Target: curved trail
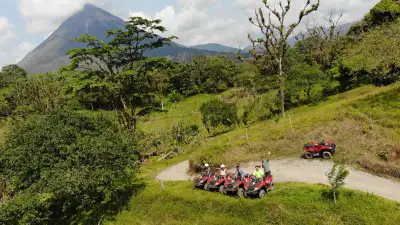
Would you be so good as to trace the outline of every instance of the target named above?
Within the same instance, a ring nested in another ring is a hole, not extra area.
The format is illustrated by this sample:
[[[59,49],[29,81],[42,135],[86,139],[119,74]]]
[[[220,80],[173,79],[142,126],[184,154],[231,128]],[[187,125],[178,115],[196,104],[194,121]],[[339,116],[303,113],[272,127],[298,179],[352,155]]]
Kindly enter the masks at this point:
[[[302,182],[314,184],[317,183],[328,184],[328,180],[324,174],[331,169],[333,164],[331,161],[322,161],[314,160],[314,161],[295,159],[283,159],[281,160],[270,160],[270,166],[276,182]],[[345,187],[378,195],[388,199],[394,200],[400,202],[400,183],[364,172],[349,168],[350,174],[346,181]],[[186,180],[190,180],[191,176],[187,174],[189,163],[188,161],[184,161],[161,172],[156,179],[173,181]],[[247,173],[253,173],[255,165],[260,165],[260,162],[250,162],[248,163],[241,164],[242,169]]]

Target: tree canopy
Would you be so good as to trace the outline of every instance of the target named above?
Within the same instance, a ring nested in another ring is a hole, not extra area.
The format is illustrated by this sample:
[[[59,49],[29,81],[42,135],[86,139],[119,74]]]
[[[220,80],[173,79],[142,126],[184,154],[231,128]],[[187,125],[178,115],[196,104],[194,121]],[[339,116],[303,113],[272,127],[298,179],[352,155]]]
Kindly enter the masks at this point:
[[[49,115],[32,117],[15,125],[6,137],[5,146],[0,152],[0,193],[10,200],[0,206],[0,224],[64,224],[79,220],[79,215],[88,214],[92,221],[98,221],[98,216],[103,213],[107,214],[109,209],[114,209],[125,194],[131,191],[133,187],[132,181],[138,167],[138,149],[134,141],[126,142],[115,123],[106,117],[90,117],[67,111],[58,111]]]

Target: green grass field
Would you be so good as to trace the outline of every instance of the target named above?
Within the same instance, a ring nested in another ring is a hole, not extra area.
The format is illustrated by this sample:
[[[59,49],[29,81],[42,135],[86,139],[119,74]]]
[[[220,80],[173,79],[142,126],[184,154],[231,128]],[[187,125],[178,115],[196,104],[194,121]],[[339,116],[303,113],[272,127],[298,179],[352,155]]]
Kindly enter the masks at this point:
[[[236,224],[351,224],[374,224],[385,225],[400,224],[400,204],[383,199],[379,197],[359,192],[342,189],[340,193],[340,197],[336,205],[323,194],[329,189],[321,185],[310,185],[298,183],[277,183],[274,191],[269,193],[264,199],[240,199],[236,197],[222,195],[218,193],[211,193],[200,190],[192,190],[192,182],[165,182],[165,193],[156,181],[149,181],[145,190],[131,200],[127,209],[121,213],[114,219],[105,223],[109,225],[156,224]]]
[[[240,125],[230,132],[214,137],[209,137],[205,130],[201,125],[201,116],[198,110],[202,103],[218,96],[200,95],[189,98],[180,103],[169,105],[167,113],[156,113],[150,116],[147,122],[141,123],[141,128],[148,132],[157,133],[161,135],[172,128],[173,124],[182,121],[187,123],[200,125],[202,129],[201,135],[194,144],[184,146],[185,154],[197,165],[202,164],[203,159],[215,164],[222,163],[232,165],[257,159],[269,151],[272,153],[272,158],[289,157],[299,157],[302,153],[302,148],[304,143],[311,140],[332,140],[337,143],[338,151],[334,158],[337,162],[349,164],[377,174],[391,177],[400,178],[400,100],[400,82],[386,87],[365,86],[332,97],[315,105],[308,105],[292,109],[287,112],[292,120],[294,135],[291,134],[290,122],[288,117],[284,119],[278,116],[269,120],[256,122],[248,127]],[[240,112],[246,101],[240,98],[236,100]],[[234,96],[234,90],[221,95],[225,96]]]

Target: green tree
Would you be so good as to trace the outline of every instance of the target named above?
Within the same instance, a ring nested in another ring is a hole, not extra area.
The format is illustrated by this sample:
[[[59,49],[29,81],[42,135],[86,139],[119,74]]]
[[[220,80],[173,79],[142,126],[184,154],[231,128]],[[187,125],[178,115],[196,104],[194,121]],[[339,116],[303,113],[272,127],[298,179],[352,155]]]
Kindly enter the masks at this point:
[[[179,63],[172,72],[170,79],[170,89],[171,94],[175,90],[181,94],[186,97],[194,95],[200,93],[200,91],[199,87],[196,82],[196,77],[192,76],[193,72],[193,68],[192,64],[186,63]]]
[[[342,18],[342,14],[335,16],[332,12],[327,19],[327,25],[318,25],[311,27],[307,26],[307,33],[303,33],[303,32],[296,36],[297,41],[296,45],[296,49],[304,56],[304,59],[310,66],[319,65],[326,75],[329,75],[329,70],[333,68],[335,64],[342,52],[344,47],[344,41],[341,37],[342,31],[339,26],[340,19]],[[332,79],[334,77],[329,77]]]
[[[63,88],[63,81],[57,74],[49,73],[43,74],[38,74],[34,76],[30,76],[22,82],[14,87],[14,91],[15,101],[16,107],[13,114],[20,115],[26,118],[29,114],[36,113],[48,113],[65,106],[67,101],[67,97],[64,93]]]
[[[4,88],[11,84],[14,84],[19,80],[27,77],[27,74],[24,69],[23,69],[17,65],[13,64],[8,65],[4,66],[0,72],[0,88]]]
[[[344,90],[363,84],[388,85],[400,80],[400,51],[399,47],[400,41],[399,37],[400,33],[399,22],[395,22],[391,23],[387,23],[373,29],[364,34],[362,40],[353,41],[348,44],[344,50],[340,63],[342,77],[340,77],[341,85]]]
[[[0,205],[0,224],[68,224],[72,223],[91,224],[97,224],[101,216],[113,212],[123,205],[125,200],[129,198],[128,194],[134,189],[133,180],[139,165],[137,139],[133,136],[125,139],[114,122],[106,117],[91,117],[67,111],[58,111],[49,115],[32,117],[27,120],[17,123],[6,137],[5,146],[0,152],[0,193],[6,196],[4,205]]]
[[[298,103],[300,103],[300,92],[304,91],[307,97],[306,102],[308,103],[312,102],[312,98],[311,91],[316,85],[320,85],[326,82],[326,78],[324,73],[320,69],[318,66],[311,66],[305,63],[299,63],[301,64],[294,65],[289,69],[287,77],[287,83],[290,91],[296,91],[298,98]]]
[[[257,65],[266,65],[266,61],[272,61],[273,64],[277,66],[277,71],[273,74],[278,74],[278,78],[280,93],[281,112],[283,117],[285,117],[285,107],[284,84],[285,75],[283,65],[285,56],[288,49],[287,39],[293,32],[296,27],[300,24],[304,17],[317,10],[319,6],[320,1],[318,0],[316,4],[311,4],[311,0],[307,0],[303,10],[300,11],[297,21],[288,26],[286,23],[286,17],[291,8],[291,0],[286,0],[286,4],[279,1],[280,11],[270,6],[268,0],[262,0],[263,5],[268,11],[268,15],[265,16],[262,7],[255,11],[255,19],[249,18],[250,23],[259,28],[264,37],[260,38],[252,38],[250,34],[248,36],[254,48],[249,52],[255,59]],[[275,18],[271,19],[273,15]],[[279,22],[276,23],[274,19]],[[262,51],[260,54],[260,47]]]
[[[328,177],[330,186],[331,186],[333,194],[335,205],[336,203],[336,198],[337,200],[336,194],[337,196],[337,191],[340,187],[344,186],[345,182],[344,182],[350,172],[342,165],[334,164],[330,172],[329,172],[325,175]]]
[[[347,34],[356,40],[363,39],[364,34],[376,27],[389,22],[393,22],[397,21],[400,16],[400,3],[395,0],[382,0],[378,3],[377,3],[363,19],[361,22],[351,27],[351,28]]]
[[[165,46],[170,44],[170,41],[176,38],[175,36],[163,38],[155,34],[157,32],[165,32],[166,28],[160,25],[161,20],[149,20],[139,17],[131,17],[126,23],[125,29],[111,30],[107,31],[107,36],[113,38],[110,42],[106,43],[98,38],[85,34],[73,40],[73,41],[85,44],[87,48],[76,48],[72,49],[67,52],[71,60],[71,63],[68,69],[77,69],[77,68],[90,71],[100,71],[107,74],[109,79],[112,80],[116,73],[126,69],[132,69],[135,63],[147,58],[145,54],[147,51]]]
[[[157,69],[164,69],[171,65],[170,60],[163,58],[155,58],[147,59],[145,53],[150,50],[158,48],[169,44],[174,37],[163,38],[156,35],[155,32],[165,32],[166,30],[161,24],[161,20],[149,20],[138,17],[133,17],[127,22],[124,30],[109,30],[106,35],[113,38],[109,43],[105,43],[95,37],[84,35],[74,40],[86,44],[86,48],[78,48],[72,49],[66,53],[70,56],[71,64],[62,71],[68,70],[83,69],[89,76],[83,77],[90,88],[100,90],[107,98],[111,100],[110,105],[117,112],[120,123],[126,128],[136,130],[137,117],[149,112],[149,109],[154,109],[153,105],[156,95],[160,89],[159,85],[151,87],[151,75],[148,73]],[[74,91],[81,91],[79,88]]]
[[[212,100],[201,105],[200,110],[202,116],[202,121],[209,134],[210,133],[210,129],[214,129],[221,125],[225,127],[233,128],[231,127],[238,122],[237,109],[235,104],[231,103],[226,103],[219,100]]]

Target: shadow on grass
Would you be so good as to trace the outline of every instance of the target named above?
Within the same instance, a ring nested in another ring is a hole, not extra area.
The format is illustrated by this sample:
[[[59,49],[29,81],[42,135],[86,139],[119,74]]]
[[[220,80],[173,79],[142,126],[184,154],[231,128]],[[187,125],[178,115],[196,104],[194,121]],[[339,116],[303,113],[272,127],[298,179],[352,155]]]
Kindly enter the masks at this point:
[[[228,130],[220,131],[209,134],[206,138],[213,138],[221,135],[224,134],[228,133],[234,129],[230,129]]]
[[[125,191],[117,191],[113,196],[113,200],[109,201],[106,205],[101,202],[98,202],[97,207],[91,209],[91,211],[87,213],[79,215],[78,217],[65,224],[84,224],[93,225],[102,224],[106,220],[113,220],[115,216],[124,210],[128,208],[129,203],[131,199],[139,194],[146,187],[146,183],[143,179],[139,179]]]

